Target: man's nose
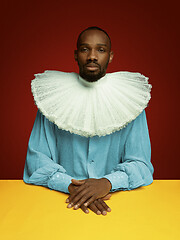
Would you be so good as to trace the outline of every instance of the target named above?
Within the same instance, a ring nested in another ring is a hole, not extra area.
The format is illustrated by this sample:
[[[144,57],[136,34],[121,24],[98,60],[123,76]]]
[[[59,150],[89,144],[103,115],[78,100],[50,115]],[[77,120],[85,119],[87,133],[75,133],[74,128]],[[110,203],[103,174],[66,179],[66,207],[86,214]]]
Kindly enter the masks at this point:
[[[91,50],[90,52],[89,50],[88,59],[89,60],[98,60],[98,58],[95,50]]]

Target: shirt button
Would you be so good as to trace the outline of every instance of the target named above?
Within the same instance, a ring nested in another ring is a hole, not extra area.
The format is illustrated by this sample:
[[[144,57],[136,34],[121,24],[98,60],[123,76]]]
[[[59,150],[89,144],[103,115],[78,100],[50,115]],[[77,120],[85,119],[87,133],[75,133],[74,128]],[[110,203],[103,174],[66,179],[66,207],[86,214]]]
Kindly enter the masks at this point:
[[[94,160],[91,160],[90,163],[94,163]]]

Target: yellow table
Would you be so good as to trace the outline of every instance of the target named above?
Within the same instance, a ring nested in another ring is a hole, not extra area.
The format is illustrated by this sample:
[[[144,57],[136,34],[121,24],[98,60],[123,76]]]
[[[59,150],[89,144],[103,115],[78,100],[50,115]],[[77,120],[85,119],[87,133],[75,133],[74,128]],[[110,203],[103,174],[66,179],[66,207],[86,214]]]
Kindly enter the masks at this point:
[[[81,209],[75,210],[66,208],[65,200],[68,195],[39,186],[25,184],[22,180],[0,180],[0,240],[42,240],[47,239],[51,240],[72,239],[84,240],[89,239],[106,239],[110,240],[115,239],[122,239],[126,240],[130,239],[145,240],[151,239],[152,240],[176,240],[180,240],[180,207],[179,203],[180,189],[180,180],[156,180],[150,186],[144,187],[131,191],[125,191],[113,193],[112,197],[107,203],[113,211],[105,216],[101,215],[97,215],[92,212],[88,214],[83,213]]]

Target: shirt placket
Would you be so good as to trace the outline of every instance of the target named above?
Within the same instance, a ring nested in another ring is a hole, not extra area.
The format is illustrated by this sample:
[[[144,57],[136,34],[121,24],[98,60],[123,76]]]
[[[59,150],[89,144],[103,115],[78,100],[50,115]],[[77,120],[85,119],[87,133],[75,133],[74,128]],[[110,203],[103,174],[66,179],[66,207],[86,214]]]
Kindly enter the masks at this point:
[[[96,177],[95,174],[95,164],[96,148],[96,143],[94,138],[92,137],[93,138],[89,138],[89,145],[88,154],[87,165],[87,169],[89,176],[89,178],[93,178]]]

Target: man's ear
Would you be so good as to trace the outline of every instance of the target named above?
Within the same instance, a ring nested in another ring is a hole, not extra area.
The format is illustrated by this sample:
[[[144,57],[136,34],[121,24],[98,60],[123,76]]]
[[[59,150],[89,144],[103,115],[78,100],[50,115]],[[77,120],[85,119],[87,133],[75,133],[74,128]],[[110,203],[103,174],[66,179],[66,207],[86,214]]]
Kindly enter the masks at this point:
[[[77,60],[77,50],[74,50],[74,58],[76,62]]]
[[[112,50],[110,53],[109,63],[111,63],[113,59],[114,55],[114,52]]]

